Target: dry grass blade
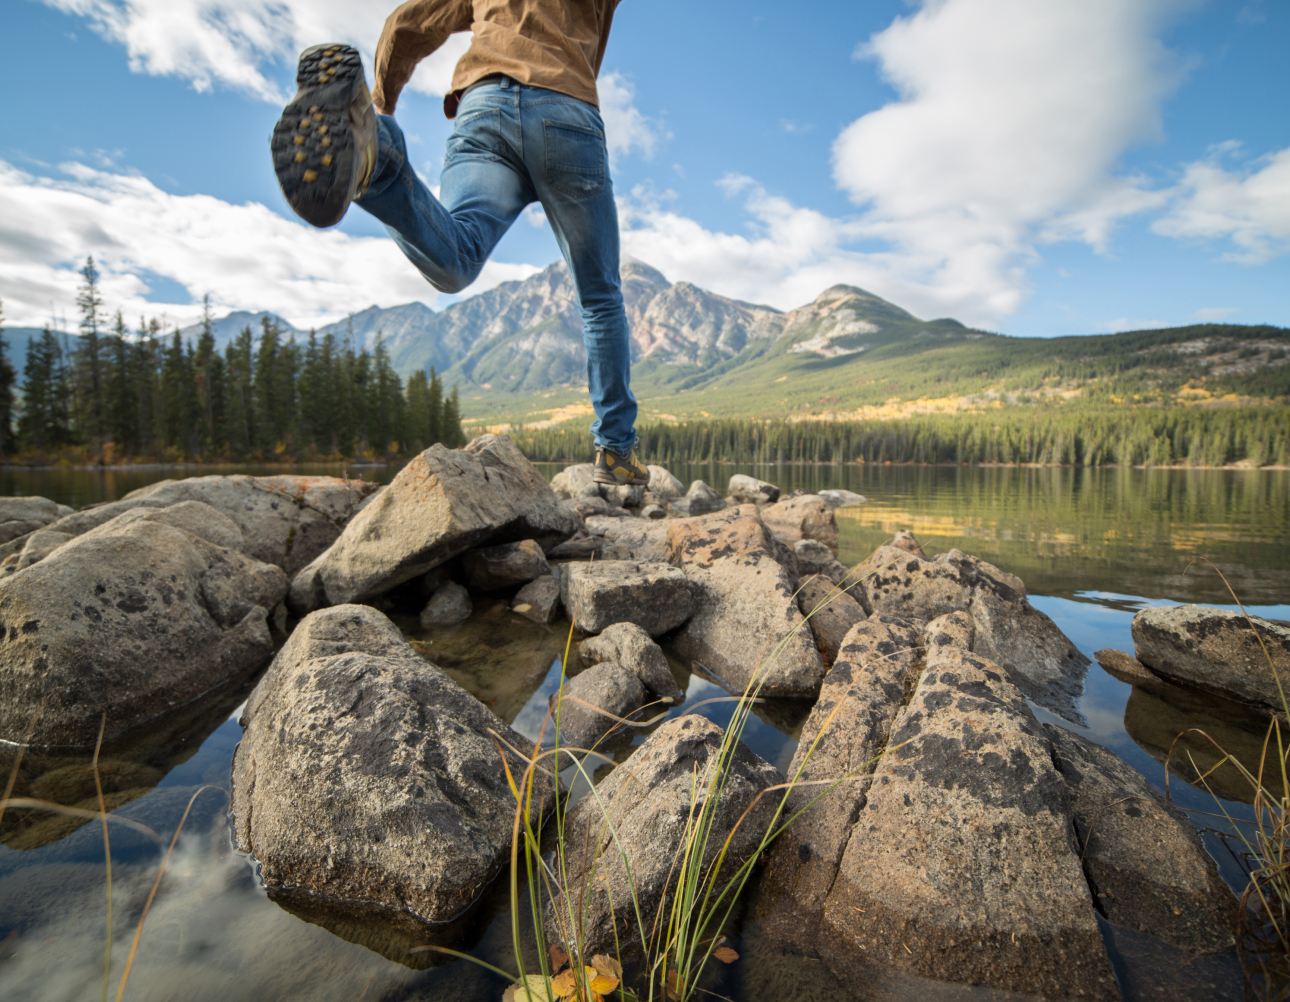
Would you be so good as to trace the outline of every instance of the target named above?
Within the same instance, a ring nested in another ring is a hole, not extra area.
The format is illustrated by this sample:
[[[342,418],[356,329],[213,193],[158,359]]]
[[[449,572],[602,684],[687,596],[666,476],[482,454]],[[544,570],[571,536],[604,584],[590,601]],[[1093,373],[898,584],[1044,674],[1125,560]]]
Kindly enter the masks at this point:
[[[111,952],[112,942],[112,876],[110,842],[105,801],[98,764],[106,721],[106,712],[103,712],[92,762],[92,768],[102,821],[105,856],[107,899],[106,938],[104,966],[104,973],[101,996],[102,1002],[106,1002],[110,983]]]

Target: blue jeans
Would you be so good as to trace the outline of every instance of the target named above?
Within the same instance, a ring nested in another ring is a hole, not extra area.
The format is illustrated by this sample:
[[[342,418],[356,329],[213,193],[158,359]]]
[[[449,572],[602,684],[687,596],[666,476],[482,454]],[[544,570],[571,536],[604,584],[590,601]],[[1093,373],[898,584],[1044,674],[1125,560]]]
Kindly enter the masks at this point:
[[[504,77],[469,88],[462,98],[447,149],[438,201],[417,177],[407,158],[404,136],[393,117],[379,116],[379,152],[374,176],[358,204],[382,222],[408,258],[437,290],[454,293],[473,283],[498,241],[528,204],[540,201],[572,275],[581,308],[590,398],[597,417],[591,428],[596,444],[624,456],[634,447],[637,403],[630,389],[630,341],[619,278],[619,235],[602,120],[595,106],[550,90],[520,85]]]

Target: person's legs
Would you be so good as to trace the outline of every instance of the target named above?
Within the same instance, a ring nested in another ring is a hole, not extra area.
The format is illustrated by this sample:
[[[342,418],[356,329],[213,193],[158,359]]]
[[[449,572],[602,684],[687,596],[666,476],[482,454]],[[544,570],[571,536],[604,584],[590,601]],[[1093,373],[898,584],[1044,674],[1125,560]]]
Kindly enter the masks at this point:
[[[421,182],[408,160],[403,133],[393,118],[379,115],[379,154],[372,180],[356,203],[382,222],[403,251],[433,286],[443,292],[458,292],[475,280],[494,247],[525,206],[537,198],[517,158],[519,122],[514,102],[515,87],[488,84],[472,90],[462,102],[447,148],[439,200]]]
[[[619,278],[620,249],[617,212],[609,173],[603,123],[595,106],[548,90],[524,87],[521,94],[524,160],[534,187],[571,272],[583,317],[589,389],[596,419],[591,428],[596,445],[626,462],[634,450],[637,403],[630,389],[631,344]],[[643,466],[633,463],[638,468],[629,482],[646,483],[649,477]]]

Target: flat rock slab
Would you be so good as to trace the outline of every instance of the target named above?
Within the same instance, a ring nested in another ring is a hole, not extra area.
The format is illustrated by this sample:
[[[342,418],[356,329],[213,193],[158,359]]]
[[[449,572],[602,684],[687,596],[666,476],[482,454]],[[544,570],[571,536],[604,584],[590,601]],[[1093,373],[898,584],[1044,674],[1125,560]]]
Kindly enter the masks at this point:
[[[477,546],[532,539],[546,551],[572,536],[577,525],[573,514],[563,506],[542,477],[508,439],[490,434],[478,437],[461,450],[449,450],[438,443],[412,460],[377,497],[349,522],[333,546],[299,573],[292,583],[289,603],[298,615],[322,606],[347,603],[375,596],[424,573],[455,556]]]
[[[1137,659],[1157,674],[1228,695],[1284,710],[1285,706],[1277,685],[1278,672],[1290,699],[1290,627],[1252,616],[1253,628],[1243,613],[1196,605],[1172,607],[1155,607],[1142,610],[1133,618],[1132,631]]]
[[[268,662],[273,648],[266,618],[286,592],[286,578],[281,569],[210,541],[236,539],[241,534],[232,521],[205,504],[191,503],[167,509],[129,512],[66,543],[42,561],[0,581],[0,739],[39,745],[93,746],[104,711],[109,742],[226,685],[242,680]]]
[[[897,546],[882,546],[851,571],[851,580],[858,582],[850,590],[870,613],[878,611],[926,622],[957,610],[970,614],[976,627],[973,650],[1006,668],[1012,680],[1036,703],[1075,723],[1084,722],[1074,703],[1081,693],[1090,662],[1046,615],[1030,606],[1020,579],[986,562],[955,549],[929,560]],[[918,547],[911,535],[906,545]]]
[[[778,546],[754,505],[744,505],[704,517],[671,521],[668,536],[668,560],[683,571],[693,587],[693,615],[675,639],[676,650],[722,680],[731,691],[742,692],[757,676],[765,696],[815,697],[826,671],[809,627],[796,602],[796,580],[779,560]]]
[[[1192,953],[1212,953],[1226,950],[1235,945],[1237,902],[1204,847],[1197,832],[1182,811],[1170,809],[1141,776],[1114,753],[1067,730],[1045,724],[1073,799],[1074,818],[1088,880],[1104,916],[1114,924],[1142,932]]]
[[[583,641],[578,648],[581,661],[586,666],[607,662],[615,662],[634,672],[646,689],[657,699],[666,699],[677,705],[684,700],[685,693],[676,683],[662,650],[642,628],[632,623],[617,623],[608,627],[599,635]]]
[[[692,713],[667,721],[573,808],[565,823],[565,849],[570,888],[586,888],[584,900],[573,904],[558,896],[546,912],[548,937],[553,941],[568,941],[558,915],[567,914],[571,903],[580,910],[584,926],[584,947],[589,952],[619,952],[615,947],[615,926],[625,954],[639,938],[633,891],[648,932],[661,909],[667,922],[666,907],[676,887],[675,859],[691,810],[691,790],[699,790],[697,805],[708,799],[723,737],[722,728]],[[700,880],[709,872],[728,837],[734,832],[715,885],[723,888],[735,869],[756,851],[779,803],[773,792],[754,801],[762,790],[783,781],[778,771],[739,743],[733,750],[700,864]],[[630,883],[617,845],[623,846],[630,868]],[[606,829],[602,803],[618,841]]]
[[[677,628],[690,617],[692,611],[691,588],[685,574],[668,563],[621,560],[605,560],[562,565],[560,578],[561,599],[576,628],[586,633],[597,633],[616,623],[624,622],[635,623],[653,638]]]
[[[822,937],[830,964],[840,976],[854,965],[880,964],[923,976],[1054,998],[1119,999],[1119,995],[1075,845],[1065,781],[1054,765],[1051,744],[1005,671],[983,658],[948,646],[931,658],[910,704],[891,732],[888,752],[879,764],[826,903]]]
[[[387,618],[370,607],[343,605],[313,614],[300,624],[248,701],[242,720],[246,730],[233,759],[232,814],[236,847],[257,858],[265,886],[278,897],[295,897],[339,913],[370,914],[373,909],[410,914],[425,922],[445,922],[465,910],[509,860],[514,807],[496,738],[523,749],[526,742],[438,668],[416,653]],[[534,797],[534,824],[550,802],[549,783]],[[524,766],[507,751],[513,772]]]

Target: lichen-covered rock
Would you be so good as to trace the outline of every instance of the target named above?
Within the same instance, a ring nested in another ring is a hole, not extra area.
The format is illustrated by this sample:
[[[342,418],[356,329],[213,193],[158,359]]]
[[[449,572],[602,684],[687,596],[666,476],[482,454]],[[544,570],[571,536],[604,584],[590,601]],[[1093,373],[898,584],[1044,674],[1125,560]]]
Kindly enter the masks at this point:
[[[604,662],[615,662],[634,672],[648,691],[657,699],[664,699],[679,704],[684,698],[684,693],[677,684],[661,649],[642,628],[633,623],[617,623],[606,628],[597,636],[583,641],[578,648],[582,663],[588,666]]]
[[[470,587],[485,591],[504,589],[523,585],[550,572],[544,552],[534,540],[528,539],[521,541],[474,549],[466,552],[463,559],[463,564]]]
[[[984,561],[955,549],[929,560],[896,546],[880,546],[850,573],[856,584],[849,589],[865,609],[928,622],[953,611],[969,613],[975,628],[973,650],[1002,666],[1026,695],[1045,708],[1079,724],[1083,720],[1073,701],[1081,692],[1090,662],[1046,615],[1030,606],[1020,579]]]
[[[42,497],[28,496],[24,497],[0,497],[0,546],[11,543],[71,513],[71,509]],[[6,549],[0,549],[0,558],[20,549],[22,544]]]
[[[1182,811],[1169,808],[1141,776],[1111,751],[1051,723],[1044,728],[1055,749],[1063,777],[1073,797],[1073,813],[1085,870],[1103,915],[1112,923],[1142,932],[1190,952],[1213,953],[1234,946],[1238,902],[1219,875],[1196,830]]]
[[[105,739],[109,742],[212,691],[244,679],[268,661],[273,649],[266,618],[286,592],[286,579],[281,569],[210,540],[234,541],[241,532],[229,519],[205,504],[191,503],[170,508],[127,513],[64,544],[42,561],[0,581],[0,739],[43,745],[91,746],[96,740],[101,714],[106,713]]]
[[[517,592],[511,603],[511,610],[539,624],[549,624],[558,619],[562,610],[559,581],[551,574],[547,574],[528,583]]]
[[[419,623],[424,628],[455,625],[468,619],[472,613],[473,607],[468,591],[464,586],[448,580],[436,589],[419,616]]]
[[[955,647],[965,651],[971,651],[975,642],[976,630],[974,622],[969,615],[961,611],[955,611],[938,617],[927,623],[923,631],[923,640],[926,656],[930,657],[942,648]]]
[[[727,492],[737,503],[753,503],[768,504],[777,501],[780,495],[780,489],[775,485],[747,475],[735,474],[730,479]]]
[[[581,749],[603,748],[622,739],[630,739],[630,732],[613,718],[629,719],[645,702],[644,688],[635,672],[614,662],[605,662],[587,669],[565,683],[562,698],[560,693],[553,694],[549,700],[553,722],[557,719],[561,745]]]
[[[1241,699],[1260,702],[1276,709],[1286,709],[1277,682],[1278,674],[1290,698],[1290,627],[1253,616],[1249,621],[1243,613],[1196,605],[1153,607],[1142,610],[1133,618],[1132,631],[1137,659],[1157,674]]]
[[[822,575],[836,585],[850,586],[852,582],[848,577],[849,569],[837,559],[833,551],[822,542],[812,539],[800,539],[792,544],[793,553],[796,560],[799,576],[804,577],[816,574]]]
[[[826,902],[821,937],[831,967],[842,976],[856,963],[885,965],[917,975],[1051,998],[1119,999],[1119,994],[1075,846],[1066,783],[1053,763],[1052,746],[1007,673],[985,659],[947,645],[930,658],[911,702],[889,735],[890,750],[879,763]]]
[[[460,450],[449,450],[438,443],[413,459],[379,495],[348,523],[334,545],[300,572],[292,582],[289,603],[298,615],[318,607],[370,598],[422,574],[453,557],[477,546],[532,539],[546,551],[569,538],[577,528],[573,514],[563,506],[538,472],[508,439],[487,433]]]
[[[276,899],[298,899],[345,914],[408,913],[425,922],[443,922],[462,912],[505,865],[509,857],[514,810],[501,755],[508,755],[513,773],[524,765],[504,744],[524,747],[524,739],[405,642],[391,621],[370,607],[343,605],[313,614],[299,625],[248,702],[241,721],[246,729],[233,759],[232,812],[235,845],[258,860],[262,881]],[[533,807],[534,825],[552,801],[550,780],[539,784]]]
[[[764,522],[777,535],[788,540],[812,539],[823,543],[836,553],[839,543],[839,531],[833,506],[816,494],[801,494],[783,499],[763,509],[761,513]]]
[[[676,650],[722,680],[733,692],[743,691],[757,675],[763,695],[812,697],[818,693],[825,669],[808,624],[798,608],[795,593],[796,581],[779,561],[776,542],[753,505],[744,505],[705,517],[671,521],[668,532],[668,560],[682,570],[693,586],[693,615],[675,638]]]
[[[686,715],[665,722],[618,768],[597,785],[597,796],[583,796],[565,822],[565,849],[570,887],[587,889],[587,900],[578,905],[583,923],[583,945],[588,953],[616,951],[615,932],[625,955],[639,942],[634,901],[650,932],[651,924],[676,891],[676,854],[692,809],[691,790],[697,788],[700,804],[708,798],[723,736],[722,728],[697,715]],[[782,780],[779,772],[740,743],[735,747],[701,859],[699,879],[704,879],[723,846],[727,853],[715,885],[723,888],[735,869],[756,851],[778,807],[775,794],[757,795]],[[554,942],[567,938],[555,916],[568,912],[568,904],[558,895],[546,913],[547,936]],[[619,847],[626,853],[631,875],[625,869]],[[600,807],[602,803],[608,807],[609,828]]]
[[[562,566],[560,580],[562,602],[576,628],[586,633],[597,633],[615,623],[626,622],[635,623],[653,638],[668,632],[683,624],[692,614],[691,588],[685,574],[667,563],[620,560],[598,560],[587,563],[573,563]]]
[[[856,624],[866,619],[864,611],[852,597],[827,578],[817,574],[808,577],[800,582],[797,594],[799,609],[806,616],[817,646],[826,665],[832,665],[847,634]]]

